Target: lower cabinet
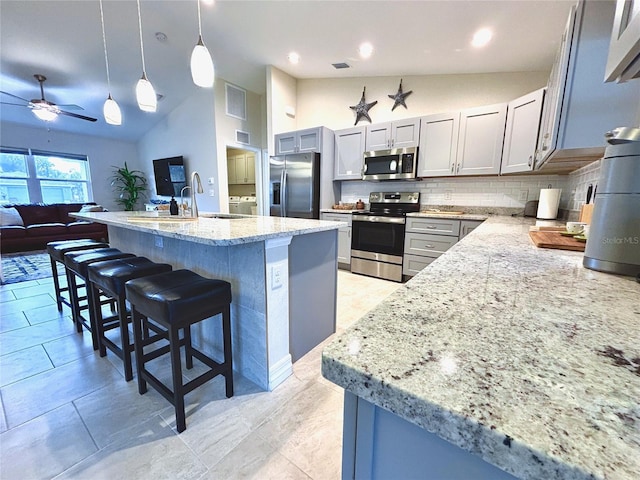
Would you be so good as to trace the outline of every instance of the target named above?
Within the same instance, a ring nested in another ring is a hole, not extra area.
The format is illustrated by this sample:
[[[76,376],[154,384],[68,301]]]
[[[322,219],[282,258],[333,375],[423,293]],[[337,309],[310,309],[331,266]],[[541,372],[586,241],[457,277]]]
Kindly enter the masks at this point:
[[[405,229],[405,238],[403,262],[403,275],[414,276],[431,263],[479,225],[482,221],[443,219],[436,219],[428,217],[408,217]]]
[[[320,218],[321,220],[332,221],[347,222],[348,226],[340,228],[338,231],[338,262],[340,268],[350,269],[351,253],[351,233],[352,215],[349,213],[321,213]]]

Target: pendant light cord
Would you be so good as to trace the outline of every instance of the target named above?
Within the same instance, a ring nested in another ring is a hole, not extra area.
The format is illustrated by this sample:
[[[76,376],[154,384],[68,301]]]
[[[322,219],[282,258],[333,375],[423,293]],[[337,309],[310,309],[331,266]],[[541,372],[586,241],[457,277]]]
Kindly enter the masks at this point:
[[[104,23],[103,6],[102,0],[99,0],[102,31],[103,44],[105,59],[106,70],[108,86],[109,96],[111,95],[110,90],[111,90],[110,83],[110,76],[108,58],[106,40],[105,27]]]
[[[138,13],[139,27],[140,39],[141,51],[143,74],[146,78],[145,58],[144,57],[143,36],[142,31],[141,14],[140,5],[140,0],[137,0],[137,7]]]
[[[201,17],[200,1],[201,0],[196,0],[197,4],[198,17],[199,35],[200,39],[202,36]]]

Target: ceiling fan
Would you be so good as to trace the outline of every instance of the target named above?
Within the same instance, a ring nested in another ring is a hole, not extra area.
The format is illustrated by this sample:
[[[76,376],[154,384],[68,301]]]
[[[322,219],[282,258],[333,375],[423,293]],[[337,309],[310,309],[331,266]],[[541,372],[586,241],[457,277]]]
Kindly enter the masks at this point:
[[[98,119],[62,110],[61,108],[68,109],[84,110],[79,105],[58,105],[45,99],[43,83],[47,78],[40,74],[35,74],[34,76],[40,85],[41,99],[36,99],[28,100],[1,90],[0,93],[14,98],[26,103],[20,103],[0,102],[0,103],[8,105],[24,106],[29,107],[37,118],[46,121],[52,121],[59,115],[64,115],[92,122],[94,122]]]

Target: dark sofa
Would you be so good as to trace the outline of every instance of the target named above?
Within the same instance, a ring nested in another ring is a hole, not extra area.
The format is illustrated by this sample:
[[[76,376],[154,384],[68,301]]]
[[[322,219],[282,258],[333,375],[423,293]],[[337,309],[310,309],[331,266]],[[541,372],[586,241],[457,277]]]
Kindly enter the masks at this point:
[[[69,213],[78,212],[85,205],[96,205],[81,203],[71,203],[67,204],[51,204],[7,205],[0,208],[16,208],[24,225],[0,225],[0,249],[2,253],[34,250],[46,248],[46,244],[51,241],[66,240],[85,238],[107,241],[108,234],[106,225],[84,221],[79,221],[69,216]]]

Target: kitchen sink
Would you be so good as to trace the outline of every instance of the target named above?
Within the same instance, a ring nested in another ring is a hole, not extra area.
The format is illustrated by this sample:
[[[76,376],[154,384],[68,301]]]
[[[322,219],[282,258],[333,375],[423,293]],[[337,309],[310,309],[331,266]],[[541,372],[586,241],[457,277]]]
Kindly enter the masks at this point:
[[[204,218],[221,219],[237,219],[248,218],[248,216],[244,215],[235,214],[217,213],[200,213],[200,217]]]
[[[165,215],[152,214],[148,215],[143,215],[133,216],[127,217],[127,221],[140,222],[172,222],[181,223],[198,220],[196,218],[171,215]]]

